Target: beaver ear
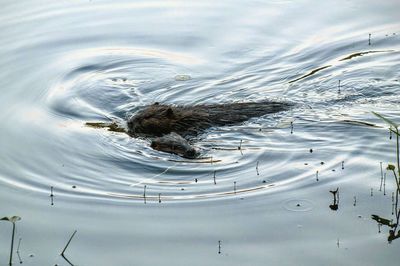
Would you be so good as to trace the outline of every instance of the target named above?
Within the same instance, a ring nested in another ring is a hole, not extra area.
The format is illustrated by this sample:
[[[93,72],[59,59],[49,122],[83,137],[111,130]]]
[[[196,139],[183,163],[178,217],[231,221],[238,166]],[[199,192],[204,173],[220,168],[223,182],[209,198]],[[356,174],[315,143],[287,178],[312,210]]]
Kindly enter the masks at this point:
[[[170,108],[172,107],[168,107],[167,111],[166,112],[166,116],[169,118],[171,118],[173,115],[174,114],[172,109]]]

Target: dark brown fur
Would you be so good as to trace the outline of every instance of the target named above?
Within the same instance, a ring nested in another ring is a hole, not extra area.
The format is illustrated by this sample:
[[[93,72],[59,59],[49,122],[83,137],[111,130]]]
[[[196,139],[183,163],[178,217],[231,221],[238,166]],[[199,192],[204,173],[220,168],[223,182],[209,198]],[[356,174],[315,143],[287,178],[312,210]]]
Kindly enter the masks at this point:
[[[132,117],[128,121],[128,134],[137,137],[147,137],[152,138],[151,147],[161,151],[177,154],[183,157],[190,158],[195,158],[200,154],[187,141],[201,133],[208,128],[215,126],[221,126],[237,124],[246,121],[251,118],[282,111],[290,109],[291,104],[278,102],[265,102],[249,103],[235,103],[219,105],[218,104],[208,105],[182,106],[173,106],[160,104],[156,103],[147,107]]]
[[[244,103],[219,104],[207,105],[183,106],[173,106],[160,104],[156,103],[147,107],[134,116],[131,117],[128,121],[129,134],[132,136],[142,136],[147,137],[162,136],[174,132],[187,139],[193,138],[208,128],[215,126],[219,126],[232,125],[244,122],[253,117],[257,117],[290,109],[291,104],[279,102],[271,102],[267,101],[255,103],[250,102]]]
[[[187,140],[183,138],[175,132],[171,132],[171,133],[163,136],[152,139],[151,146],[153,149],[171,153],[173,153],[186,158],[196,158],[199,154],[197,150],[189,144]]]

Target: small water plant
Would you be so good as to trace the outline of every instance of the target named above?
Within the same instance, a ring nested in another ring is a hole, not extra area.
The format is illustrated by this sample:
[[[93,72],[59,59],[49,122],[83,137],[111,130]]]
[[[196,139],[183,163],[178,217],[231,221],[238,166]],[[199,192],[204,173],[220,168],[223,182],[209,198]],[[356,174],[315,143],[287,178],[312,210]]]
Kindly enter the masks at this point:
[[[396,158],[397,170],[396,172],[396,167],[394,164],[390,164],[387,166],[387,170],[392,171],[394,175],[398,192],[400,192],[400,185],[399,181],[400,173],[400,150],[399,139],[400,135],[399,128],[399,124],[397,124],[393,121],[385,117],[378,113],[374,112],[372,112],[374,115],[381,119],[386,123],[389,125],[389,131],[395,134],[396,138]]]
[[[399,130],[399,125],[393,121],[385,117],[378,113],[374,112],[372,113],[389,125],[389,131],[396,136],[396,164],[388,164],[386,170],[392,172],[395,180],[396,186],[395,193],[392,194],[392,214],[395,214],[395,221],[381,217],[377,215],[372,215],[372,219],[378,222],[379,225],[384,225],[389,227],[389,234],[388,239],[389,243],[394,240],[400,237],[400,230],[396,233],[399,225],[400,217],[400,211],[398,207],[399,198],[400,192],[400,181],[399,183],[400,175],[400,158],[399,139],[400,135]],[[385,180],[383,181],[384,188],[385,192]],[[386,175],[384,175],[384,179],[386,180]],[[393,198],[395,194],[396,199]]]
[[[11,247],[10,250],[9,265],[12,265],[12,261],[13,249],[14,239],[16,223],[17,221],[21,220],[21,217],[17,216],[14,216],[10,217],[4,217],[0,219],[0,220],[7,221],[11,222],[13,226],[12,231]]]

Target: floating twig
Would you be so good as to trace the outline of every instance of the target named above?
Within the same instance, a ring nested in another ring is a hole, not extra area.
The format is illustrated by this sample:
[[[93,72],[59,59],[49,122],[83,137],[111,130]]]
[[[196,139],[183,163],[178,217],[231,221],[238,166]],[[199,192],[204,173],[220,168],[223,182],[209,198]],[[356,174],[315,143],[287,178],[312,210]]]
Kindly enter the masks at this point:
[[[143,191],[144,204],[146,204],[146,190],[147,186],[145,184],[144,186],[144,193]]]
[[[259,175],[258,164],[259,166],[259,161],[257,161],[256,168],[257,175]]]
[[[53,207],[54,203],[54,197],[53,190],[53,186],[51,186],[51,192],[50,196],[51,200],[51,204]]]
[[[19,240],[17,248],[17,252],[19,252],[20,245],[22,238],[19,238]]]
[[[217,163],[223,161],[218,159],[214,160],[210,160],[209,161],[210,157],[205,157],[203,158],[198,158],[195,160],[196,159],[185,160],[179,159],[181,160],[168,159],[168,161],[173,162],[179,163],[192,164],[200,164]],[[205,160],[206,159],[208,160]]]
[[[380,162],[381,177],[380,187],[379,191],[382,191],[383,179],[383,173],[382,162]]]
[[[64,256],[64,254],[69,245],[72,240],[74,236],[77,232],[77,230],[75,230],[71,236],[63,250],[62,249],[61,255]]]
[[[384,173],[383,187],[384,195],[386,195],[386,173]]]
[[[242,148],[242,138],[240,141],[240,146],[239,144],[238,150],[240,151],[241,155],[243,155]]]
[[[392,192],[392,215],[394,215],[395,203],[394,196],[394,192]]]
[[[22,264],[23,262],[21,258],[19,250],[22,238],[19,238],[19,240],[17,250],[16,252],[19,260],[19,263]]]
[[[240,141],[240,145],[238,146],[238,150],[241,150],[242,146],[241,148],[242,144],[242,138]]]
[[[61,253],[61,255],[69,264],[73,266],[73,264],[66,258],[64,254],[70,243],[75,234],[76,234],[77,230],[75,230],[71,236],[69,240]]]

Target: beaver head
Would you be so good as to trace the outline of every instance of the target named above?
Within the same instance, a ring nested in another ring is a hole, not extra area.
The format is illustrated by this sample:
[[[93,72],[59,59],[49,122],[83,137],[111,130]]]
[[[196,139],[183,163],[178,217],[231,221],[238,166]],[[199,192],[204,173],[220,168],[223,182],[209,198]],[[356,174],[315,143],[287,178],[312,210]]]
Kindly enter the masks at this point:
[[[195,107],[190,107],[170,106],[157,103],[149,106],[132,117],[128,121],[128,127],[129,129],[128,134],[132,136],[147,137],[163,136],[172,132],[175,132],[186,138],[190,138],[190,136],[196,136],[200,130],[198,129],[204,129],[210,127],[208,116],[208,112],[201,110],[207,108]]]
[[[199,154],[197,150],[189,144],[187,140],[183,138],[175,132],[171,132],[170,134],[165,135],[161,137],[154,138],[151,143],[151,147],[154,149],[170,153],[173,153],[183,157],[192,159],[197,157]]]
[[[172,107],[156,103],[149,106],[134,116],[131,117],[128,121],[129,134],[133,136],[161,136],[172,132],[172,126],[173,122],[176,118]]]

